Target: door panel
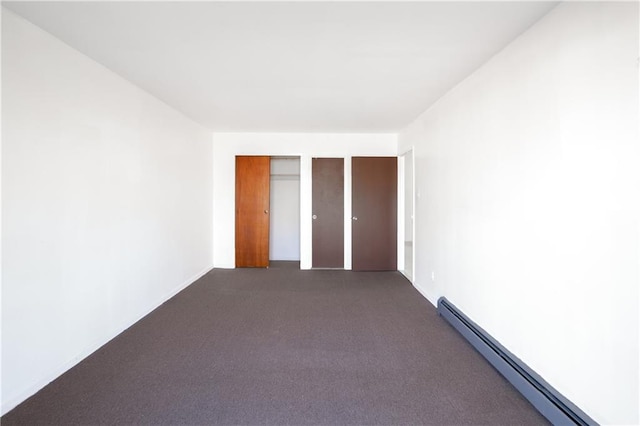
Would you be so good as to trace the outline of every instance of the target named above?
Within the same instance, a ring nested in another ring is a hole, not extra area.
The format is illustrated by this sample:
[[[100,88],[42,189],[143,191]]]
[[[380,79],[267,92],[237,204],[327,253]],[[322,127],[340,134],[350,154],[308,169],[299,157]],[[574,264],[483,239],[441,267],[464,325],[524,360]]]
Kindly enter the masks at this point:
[[[352,157],[352,270],[397,270],[397,157]]]
[[[236,161],[236,210],[235,233],[236,257],[236,267],[269,267],[269,216],[270,184],[270,156],[237,156]]]
[[[313,158],[312,163],[312,210],[313,214],[312,229],[312,268],[344,268],[344,158]]]

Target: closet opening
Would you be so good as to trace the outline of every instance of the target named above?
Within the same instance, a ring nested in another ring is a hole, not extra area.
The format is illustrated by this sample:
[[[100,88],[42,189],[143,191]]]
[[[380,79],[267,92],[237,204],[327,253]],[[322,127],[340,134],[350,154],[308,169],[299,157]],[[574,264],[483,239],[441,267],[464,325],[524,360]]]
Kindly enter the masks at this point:
[[[272,156],[270,170],[270,225],[269,248],[269,259],[271,267],[294,267],[299,268],[300,256],[300,156]]]

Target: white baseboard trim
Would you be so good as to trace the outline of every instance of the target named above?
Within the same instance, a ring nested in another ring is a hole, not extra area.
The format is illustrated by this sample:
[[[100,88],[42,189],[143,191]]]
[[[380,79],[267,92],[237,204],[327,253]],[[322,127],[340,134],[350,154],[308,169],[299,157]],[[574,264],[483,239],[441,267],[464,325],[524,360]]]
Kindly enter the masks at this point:
[[[54,370],[36,383],[26,387],[2,402],[1,415],[3,416],[30,397],[39,391],[60,376],[106,344],[114,338],[139,321],[161,305],[192,284],[213,269],[213,266],[208,266],[170,291],[164,296],[158,299],[140,314],[127,324],[114,330],[105,340],[97,341],[90,345]]]
[[[415,282],[413,282],[413,287],[427,300],[435,307],[437,307],[437,302],[438,298],[436,297],[432,297],[423,289]]]

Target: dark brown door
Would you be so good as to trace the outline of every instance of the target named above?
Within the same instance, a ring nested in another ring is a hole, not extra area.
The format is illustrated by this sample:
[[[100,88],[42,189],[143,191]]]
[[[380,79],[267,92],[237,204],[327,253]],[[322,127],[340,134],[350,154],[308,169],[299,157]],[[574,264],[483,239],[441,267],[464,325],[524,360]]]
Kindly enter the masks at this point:
[[[344,268],[344,158],[313,158],[312,163],[312,210],[313,214],[312,229],[312,268]]]
[[[353,157],[352,162],[352,270],[397,270],[397,157]]]
[[[270,179],[270,156],[237,156],[236,161],[235,237],[236,253],[236,267],[269,267],[269,221]]]

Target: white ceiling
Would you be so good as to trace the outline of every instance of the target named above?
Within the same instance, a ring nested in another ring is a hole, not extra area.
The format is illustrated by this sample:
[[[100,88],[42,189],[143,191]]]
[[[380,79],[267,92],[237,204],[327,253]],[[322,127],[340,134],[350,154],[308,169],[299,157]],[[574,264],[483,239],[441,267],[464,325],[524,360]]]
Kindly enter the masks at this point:
[[[2,2],[5,6],[212,130],[223,131],[394,132],[408,124],[441,96],[476,69],[555,6],[556,2],[207,2],[153,2]]]

